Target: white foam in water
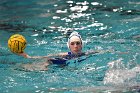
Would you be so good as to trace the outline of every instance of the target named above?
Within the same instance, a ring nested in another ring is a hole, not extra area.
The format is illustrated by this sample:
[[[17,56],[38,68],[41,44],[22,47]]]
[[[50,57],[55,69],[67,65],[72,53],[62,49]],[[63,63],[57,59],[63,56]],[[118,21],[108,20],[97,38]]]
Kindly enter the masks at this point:
[[[38,34],[32,34],[34,35],[30,35],[33,36],[38,36]]]
[[[53,19],[59,19],[61,18],[57,16],[53,16]]]
[[[104,80],[104,84],[109,85],[115,85],[124,86],[126,85],[131,86],[129,85],[133,86],[137,85],[137,76],[139,75],[140,71],[140,66],[137,66],[131,69],[126,68],[123,63],[121,57],[120,59],[113,61],[108,64],[109,68],[105,75]]]
[[[67,3],[73,3],[73,1],[67,1]]]
[[[68,16],[71,18],[71,19],[83,17],[89,16],[91,14],[82,13],[78,13],[76,14],[72,14]]]
[[[90,3],[93,5],[99,5],[101,3],[95,2]]]
[[[61,10],[57,10],[56,13],[67,13],[67,9],[63,10],[65,11]]]
[[[73,6],[75,7],[71,7],[70,10],[72,11],[76,11],[80,12],[85,11],[87,10],[89,6]]]
[[[82,2],[78,2],[76,3],[77,5],[82,4],[80,5],[85,5],[90,4],[86,1]]]

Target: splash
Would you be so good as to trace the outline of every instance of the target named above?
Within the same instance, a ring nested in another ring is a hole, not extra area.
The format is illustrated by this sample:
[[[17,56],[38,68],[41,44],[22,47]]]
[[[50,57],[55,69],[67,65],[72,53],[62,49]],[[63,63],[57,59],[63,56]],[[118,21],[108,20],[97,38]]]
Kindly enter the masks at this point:
[[[105,81],[103,81],[105,85],[109,85],[122,86],[127,86],[131,87],[129,86],[134,86],[138,85],[140,78],[139,75],[140,77],[140,66],[136,66],[130,69],[126,67],[123,63],[123,59],[121,58],[119,59],[108,63],[109,68],[105,75],[104,80]]]

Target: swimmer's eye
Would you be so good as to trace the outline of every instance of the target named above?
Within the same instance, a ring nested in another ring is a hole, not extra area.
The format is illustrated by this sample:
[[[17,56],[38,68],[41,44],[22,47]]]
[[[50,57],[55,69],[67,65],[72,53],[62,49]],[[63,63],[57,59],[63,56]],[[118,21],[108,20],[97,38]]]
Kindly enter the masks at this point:
[[[77,44],[75,45],[80,45],[82,43],[80,42],[72,42],[69,44],[73,45]]]

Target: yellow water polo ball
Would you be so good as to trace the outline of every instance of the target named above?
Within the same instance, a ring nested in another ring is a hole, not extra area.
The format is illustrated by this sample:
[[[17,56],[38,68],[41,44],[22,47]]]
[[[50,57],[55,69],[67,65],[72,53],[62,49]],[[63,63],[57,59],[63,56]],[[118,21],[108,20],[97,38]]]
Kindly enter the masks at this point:
[[[8,41],[8,47],[10,48],[11,52],[16,53],[23,53],[23,52],[26,47],[26,39],[24,38],[25,37],[19,34],[15,34],[11,36]]]

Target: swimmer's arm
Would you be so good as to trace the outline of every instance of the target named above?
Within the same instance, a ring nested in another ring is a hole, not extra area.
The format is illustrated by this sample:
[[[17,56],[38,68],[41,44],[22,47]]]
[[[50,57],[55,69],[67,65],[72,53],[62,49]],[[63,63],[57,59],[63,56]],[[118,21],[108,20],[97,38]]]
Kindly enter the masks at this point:
[[[85,55],[87,55],[99,53],[99,54],[108,53],[108,52],[111,53],[124,54],[128,54],[128,52],[116,52],[113,50],[91,50],[85,53]]]
[[[91,50],[87,52],[85,52],[85,55],[87,55],[99,53],[99,51]]]
[[[37,59],[48,58],[49,60],[48,56],[29,56],[29,55],[25,53],[21,53],[16,55],[23,56],[25,58]]]
[[[53,58],[56,57],[64,57],[68,54],[67,53],[63,53],[55,54],[51,54],[47,56],[29,56],[29,55],[25,53],[19,53],[21,54],[17,54],[26,58],[37,59],[39,59],[45,58],[49,59],[53,57]]]
[[[60,57],[64,57],[68,55],[67,51],[66,53],[64,53],[52,54],[48,55],[47,57],[51,58],[52,56],[53,58]]]
[[[112,50],[91,50],[87,52],[86,51],[85,55],[96,54],[96,53],[100,53],[100,54],[108,52],[112,52]]]

